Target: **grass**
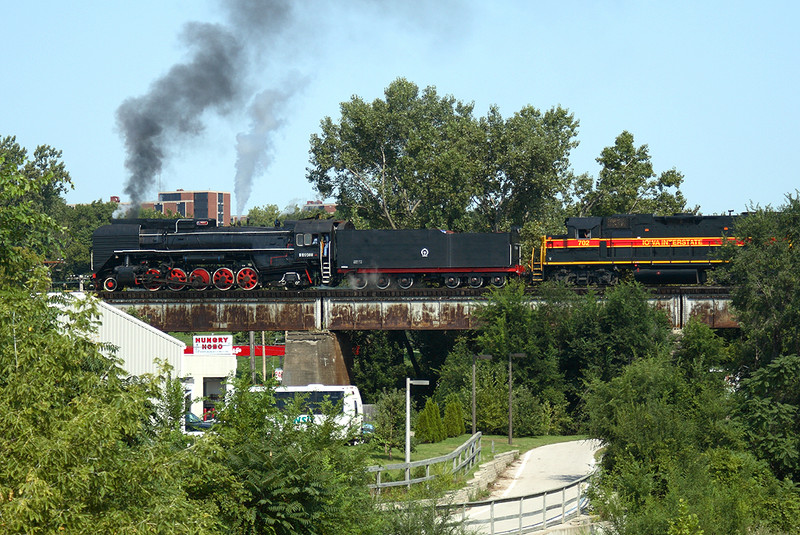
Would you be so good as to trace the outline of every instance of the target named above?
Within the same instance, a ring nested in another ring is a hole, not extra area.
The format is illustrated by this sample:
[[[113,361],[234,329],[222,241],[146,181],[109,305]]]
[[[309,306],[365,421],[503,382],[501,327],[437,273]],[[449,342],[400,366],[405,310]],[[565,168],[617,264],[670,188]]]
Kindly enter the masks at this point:
[[[517,449],[522,454],[533,448],[555,443],[586,439],[586,435],[557,436],[514,437],[512,445],[508,445],[508,437],[501,435],[483,435],[482,439],[483,457],[484,462],[492,457],[492,444],[494,444],[494,453],[497,454]],[[415,450],[411,452],[411,460],[416,461],[443,456],[453,451],[463,444],[471,437],[468,433],[458,437],[449,438],[441,442],[432,444],[426,443],[417,445]],[[393,448],[391,461],[381,447],[370,454],[371,460],[368,464],[377,465],[384,465],[404,462],[405,454],[402,449]]]
[[[584,439],[586,435],[521,437],[514,439],[512,445],[508,444],[507,436],[497,435],[482,435],[482,459],[469,472],[455,475],[451,473],[449,463],[432,465],[431,474],[438,474],[435,479],[420,485],[414,485],[409,489],[402,487],[387,488],[382,491],[383,500],[403,500],[427,498],[442,495],[446,492],[461,488],[478,468],[480,463],[490,460],[493,455],[517,449],[522,454],[533,448],[555,443]],[[458,437],[449,438],[436,444],[419,444],[410,456],[412,461],[428,459],[447,455],[466,442],[471,436],[467,434]],[[404,452],[394,448],[392,459],[378,446],[374,446],[368,465],[386,465],[404,462]],[[382,481],[402,480],[405,474],[402,470],[383,471]],[[424,468],[420,467],[415,470],[411,478],[424,476]]]

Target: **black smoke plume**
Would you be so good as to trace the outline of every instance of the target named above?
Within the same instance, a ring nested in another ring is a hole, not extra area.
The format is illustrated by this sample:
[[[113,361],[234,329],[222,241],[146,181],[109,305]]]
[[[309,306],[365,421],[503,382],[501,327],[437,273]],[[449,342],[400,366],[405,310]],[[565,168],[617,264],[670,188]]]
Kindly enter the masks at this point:
[[[116,118],[126,149],[125,166],[129,173],[125,188],[125,192],[134,206],[138,206],[151,191],[173,144],[204,132],[203,115],[211,112],[224,115],[241,106],[247,98],[247,77],[252,58],[261,56],[264,52],[264,44],[280,33],[289,10],[287,1],[230,0],[222,3],[230,21],[229,25],[191,22],[185,25],[182,34],[182,39],[190,52],[190,58],[187,62],[175,65],[163,76],[152,84],[147,94],[125,100],[117,109]],[[252,174],[241,191],[244,201],[249,196]]]

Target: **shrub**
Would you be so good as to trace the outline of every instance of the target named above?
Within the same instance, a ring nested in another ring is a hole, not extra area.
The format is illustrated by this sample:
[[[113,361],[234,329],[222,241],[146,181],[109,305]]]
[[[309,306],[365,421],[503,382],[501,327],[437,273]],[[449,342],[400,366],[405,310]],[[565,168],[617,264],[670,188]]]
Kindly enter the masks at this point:
[[[419,415],[415,429],[415,436],[421,442],[426,442],[433,443],[443,441],[446,435],[438,404],[432,398],[428,398],[425,407]]]
[[[449,396],[445,407],[444,422],[444,427],[447,437],[456,437],[465,433],[464,412],[460,401],[456,395]]]

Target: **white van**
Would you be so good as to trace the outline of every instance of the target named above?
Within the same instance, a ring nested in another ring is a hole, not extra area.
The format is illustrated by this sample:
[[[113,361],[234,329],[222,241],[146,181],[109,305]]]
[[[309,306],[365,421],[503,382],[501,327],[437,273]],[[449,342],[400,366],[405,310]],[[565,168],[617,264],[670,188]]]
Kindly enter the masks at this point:
[[[362,429],[364,408],[359,390],[356,386],[348,385],[333,385],[311,384],[304,386],[279,386],[275,388],[274,393],[277,407],[281,409],[293,402],[296,396],[304,398],[308,412],[300,415],[295,421],[299,423],[313,421],[320,424],[323,417],[322,408],[325,399],[334,405],[341,403],[341,412],[336,418],[336,424],[358,430]],[[255,392],[268,390],[262,386],[253,386],[250,390]]]

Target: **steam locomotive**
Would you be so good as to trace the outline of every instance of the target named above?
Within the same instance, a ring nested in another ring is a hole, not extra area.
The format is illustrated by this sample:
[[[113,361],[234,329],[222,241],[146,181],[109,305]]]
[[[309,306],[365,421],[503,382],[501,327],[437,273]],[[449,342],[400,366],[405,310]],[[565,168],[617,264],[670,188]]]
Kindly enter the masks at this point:
[[[292,220],[275,227],[218,227],[214,219],[127,219],[100,227],[93,235],[92,261],[93,277],[97,289],[112,292],[125,287],[152,290],[254,289],[260,287],[292,287],[335,286],[345,283],[352,288],[409,288],[418,283],[458,287],[502,286],[511,277],[527,277],[530,281],[561,280],[577,284],[611,284],[628,273],[645,282],[670,283],[703,283],[707,272],[720,262],[714,253],[730,236],[734,221],[732,216],[701,216],[690,214],[667,216],[634,214],[605,217],[567,217],[565,235],[543,236],[531,255],[528,267],[521,266],[519,230],[499,233],[453,233],[433,229],[411,230],[356,230],[350,222],[327,219]]]
[[[362,289],[370,285],[383,290],[394,284],[406,290],[418,281],[440,283],[452,288],[462,285],[479,287],[485,284],[503,285],[508,277],[522,275],[518,232],[500,233],[453,233],[436,230],[355,230],[351,222],[315,219],[288,221],[276,227],[218,227],[213,219],[149,220],[117,220],[93,233],[92,261],[93,279],[97,288],[110,292],[126,287],[138,287],[153,291],[165,288],[176,291],[188,288],[202,290],[212,287],[223,291],[235,288],[252,290],[258,287],[290,287],[303,288],[321,285],[338,285],[346,280],[351,288]]]

